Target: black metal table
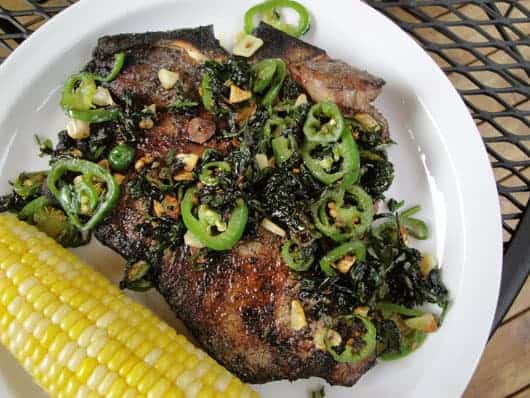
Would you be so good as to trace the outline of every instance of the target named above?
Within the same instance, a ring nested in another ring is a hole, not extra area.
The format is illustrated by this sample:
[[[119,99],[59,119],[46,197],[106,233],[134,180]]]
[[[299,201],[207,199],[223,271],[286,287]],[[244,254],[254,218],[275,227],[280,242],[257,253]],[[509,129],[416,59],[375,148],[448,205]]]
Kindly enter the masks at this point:
[[[457,0],[453,1],[407,0],[375,1],[367,0],[368,4],[385,14],[416,39],[425,50],[430,53],[455,84],[481,131],[496,176],[499,195],[501,201],[504,236],[504,260],[501,290],[493,330],[498,327],[530,272],[530,209],[528,205],[530,193],[530,95],[529,82],[530,64],[528,59],[530,52],[530,12],[521,1],[512,0],[494,1],[475,0],[471,1]],[[4,60],[12,50],[43,23],[75,1],[68,0],[31,1],[27,0],[0,0],[0,63]]]

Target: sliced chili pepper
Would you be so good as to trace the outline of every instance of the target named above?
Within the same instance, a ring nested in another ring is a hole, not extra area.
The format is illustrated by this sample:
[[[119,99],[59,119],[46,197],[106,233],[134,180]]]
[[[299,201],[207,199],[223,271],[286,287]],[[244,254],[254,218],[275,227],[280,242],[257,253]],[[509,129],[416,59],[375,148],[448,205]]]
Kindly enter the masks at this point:
[[[97,87],[94,79],[94,75],[87,73],[81,73],[70,76],[67,80],[62,91],[61,106],[65,111],[72,110],[87,111],[93,107],[92,101],[96,91]]]
[[[312,106],[309,111],[303,128],[305,136],[308,141],[322,143],[337,142],[342,135],[345,129],[344,119],[340,110],[335,103],[327,101],[322,101]]]
[[[38,193],[41,189],[43,183],[46,179],[48,171],[39,171],[37,172],[32,172],[28,173],[24,172],[18,176],[13,184],[13,190],[16,194],[24,199],[30,198]]]
[[[373,219],[374,213],[372,198],[367,194],[359,186],[352,186],[348,188],[340,187],[324,192],[319,200],[311,206],[311,209],[315,226],[325,235],[336,241],[344,241],[349,239],[361,237],[369,227]]]
[[[277,164],[281,165],[285,162],[290,159],[292,155],[296,152],[297,148],[297,144],[296,139],[290,133],[287,137],[283,136],[277,137],[272,139],[271,144],[272,148]]]
[[[221,172],[231,172],[231,167],[229,163],[225,161],[215,161],[213,162],[209,162],[203,165],[201,169],[201,172],[199,176],[200,181],[209,186],[214,186],[219,184],[219,180],[218,173]]]
[[[280,136],[283,131],[285,127],[285,121],[281,117],[273,116],[267,120],[263,128],[263,133],[258,143],[258,151],[262,153],[266,153],[270,146],[270,142],[272,138]]]
[[[135,149],[130,146],[126,144],[119,144],[112,149],[109,153],[108,159],[110,165],[113,169],[118,171],[122,171],[126,169],[133,163],[135,155]]]
[[[193,215],[197,200],[197,188],[193,187],[187,190],[183,198],[181,205],[181,212],[185,226],[207,247],[214,250],[227,250],[232,248],[242,237],[248,217],[248,208],[243,199],[236,200],[235,206],[231,213],[227,224],[223,222],[219,214],[203,205],[198,207],[197,216]],[[213,229],[214,227],[218,229],[224,229],[224,231],[215,234]]]
[[[115,120],[119,118],[122,112],[117,108],[102,108],[100,109],[93,109],[84,111],[80,110],[71,109],[66,112],[69,117],[73,119],[84,121],[90,123],[98,123]]]
[[[288,267],[293,270],[299,272],[307,271],[310,268],[314,261],[314,256],[310,254],[305,253],[303,248],[298,245],[297,243],[292,240],[288,240],[282,244],[281,249],[281,254],[283,259]]]
[[[115,60],[114,63],[112,70],[110,72],[106,77],[96,76],[96,80],[98,80],[106,82],[110,82],[112,81],[118,76],[122,69],[125,61],[125,52],[121,52],[114,55]]]
[[[359,153],[358,148],[350,132],[345,128],[339,142],[330,144],[315,142],[305,141],[302,148],[302,157],[305,165],[313,176],[326,185],[330,185],[343,178],[346,187],[358,182],[361,170]]]
[[[212,82],[212,77],[209,72],[205,72],[202,78],[200,86],[201,90],[201,97],[204,108],[212,113],[215,109],[215,100],[213,95]]]
[[[311,19],[308,10],[301,4],[292,0],[268,0],[250,8],[245,14],[244,19],[245,30],[247,34],[251,34],[255,27],[254,22],[254,16],[261,16],[263,20],[277,29],[295,37],[299,37],[306,33],[310,29]],[[281,8],[289,8],[293,10],[297,13],[299,18],[297,27],[286,23],[281,20],[281,16],[276,9]]]
[[[36,212],[49,205],[49,199],[45,196],[41,196],[26,204],[20,211],[18,214],[18,217],[23,220],[30,220]]]
[[[270,108],[279,94],[284,81],[287,75],[287,70],[285,62],[283,60],[274,58],[276,59],[269,59],[263,60],[254,65],[254,70],[256,74],[256,79],[253,86],[253,92],[263,95],[261,102],[263,106]]]
[[[61,107],[70,117],[79,120],[92,123],[98,123],[117,119],[121,113],[118,108],[104,109],[94,109],[93,100],[96,90],[96,80],[109,82],[116,78],[123,66],[125,58],[125,53],[119,53],[115,55],[115,63],[110,73],[105,78],[94,74],[84,72],[70,76],[67,80],[63,88],[61,100]]]
[[[119,196],[119,187],[113,177],[107,170],[96,164],[85,160],[77,159],[69,159],[67,160],[59,160],[54,163],[47,179],[47,185],[50,191],[59,202],[74,226],[83,232],[88,232],[101,222],[104,217],[113,207],[117,201]],[[67,184],[60,185],[61,178],[68,172],[81,173],[83,183],[78,183],[77,191],[71,185]],[[84,225],[80,219],[82,199],[82,195],[88,195],[89,202],[88,206],[93,209],[93,213],[90,219]],[[94,177],[106,184],[106,191],[103,198],[95,189],[91,181],[87,182]],[[97,201],[94,207],[94,197]]]
[[[337,273],[334,268],[334,264],[346,256],[350,255],[354,255],[357,261],[364,261],[366,257],[366,248],[364,244],[360,241],[353,242],[344,243],[328,252],[319,262],[320,267],[326,276],[335,276]]]
[[[377,357],[385,361],[397,360],[407,356],[417,349],[423,344],[427,337],[427,334],[423,332],[417,330],[413,330],[408,334],[402,337],[400,343],[400,348],[398,352],[389,352],[381,354]]]
[[[151,268],[151,264],[144,260],[140,260],[133,263],[128,263],[126,266],[124,278],[120,283],[120,288],[127,289],[135,291],[144,292],[148,290],[153,287],[153,285],[149,278],[148,274]]]
[[[332,347],[328,336],[331,329],[327,329],[324,338],[324,343],[328,351],[336,362],[345,363],[356,363],[362,361],[374,352],[376,347],[376,329],[373,323],[366,318],[358,315],[353,315],[349,316],[341,317],[340,321],[345,321],[350,327],[356,319],[360,320],[363,324],[366,330],[362,338],[364,345],[360,350],[354,352],[354,348],[347,343],[344,349],[340,354]]]
[[[418,310],[405,307],[401,305],[396,304],[387,302],[380,302],[376,304],[376,309],[381,311],[382,317],[388,319],[394,314],[404,315],[412,317],[419,316],[423,315],[423,312]]]

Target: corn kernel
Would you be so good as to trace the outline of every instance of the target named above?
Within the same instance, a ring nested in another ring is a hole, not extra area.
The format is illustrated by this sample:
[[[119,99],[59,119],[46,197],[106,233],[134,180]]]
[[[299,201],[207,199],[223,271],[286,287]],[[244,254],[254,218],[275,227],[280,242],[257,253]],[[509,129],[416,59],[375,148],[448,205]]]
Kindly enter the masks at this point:
[[[149,368],[142,362],[138,362],[128,373],[125,377],[127,383],[132,386],[136,386],[141,380],[142,378],[148,370]]]
[[[85,357],[78,369],[77,368],[76,374],[80,382],[85,384],[90,376],[98,365],[98,361],[93,358],[87,357]]]
[[[118,342],[111,340],[110,340],[103,348],[99,353],[97,356],[97,360],[101,363],[103,363],[107,364],[113,357],[121,346],[122,345]]]
[[[149,369],[146,374],[144,374],[137,386],[137,388],[140,392],[142,394],[147,394],[147,393],[152,386],[161,379],[161,377],[159,373],[154,369]]]

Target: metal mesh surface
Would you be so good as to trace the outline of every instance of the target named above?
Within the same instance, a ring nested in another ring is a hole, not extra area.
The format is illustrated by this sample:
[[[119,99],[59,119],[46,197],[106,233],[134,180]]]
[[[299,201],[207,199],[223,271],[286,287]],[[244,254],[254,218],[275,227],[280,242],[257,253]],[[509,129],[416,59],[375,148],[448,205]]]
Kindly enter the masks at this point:
[[[498,324],[527,276],[530,268],[530,244],[525,243],[530,235],[530,211],[526,211],[530,193],[530,92],[529,88],[530,28],[530,2],[513,0],[505,1],[429,1],[395,0],[391,1],[366,1],[372,6],[388,16],[410,34],[434,58],[459,91],[476,122],[484,140],[496,178],[502,212],[504,234],[505,254],[502,290],[496,322]],[[29,1],[25,0],[0,0],[0,63],[4,60],[14,48],[47,20],[76,0]]]

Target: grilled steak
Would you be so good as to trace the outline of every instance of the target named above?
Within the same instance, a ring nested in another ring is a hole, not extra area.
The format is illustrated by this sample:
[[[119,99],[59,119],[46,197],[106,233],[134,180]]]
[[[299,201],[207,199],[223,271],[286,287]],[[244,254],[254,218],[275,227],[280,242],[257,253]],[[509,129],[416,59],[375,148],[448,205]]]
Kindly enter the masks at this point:
[[[214,262],[202,271],[194,270],[190,258],[190,248],[183,245],[165,251],[153,275],[155,286],[205,349],[218,361],[247,382],[259,383],[281,379],[294,379],[319,376],[333,384],[352,385],[375,363],[375,355],[353,364],[335,362],[322,343],[324,324],[339,313],[335,310],[317,311],[315,299],[310,295],[304,294],[301,280],[284,263],[279,253],[280,238],[260,228],[252,239],[239,242],[232,250],[217,254]],[[109,69],[116,51],[126,51],[127,61],[119,77],[108,86],[114,97],[121,101],[130,96],[146,106],[157,105],[156,125],[142,133],[136,160],[151,161],[167,156],[169,152],[201,154],[207,146],[225,153],[233,142],[215,135],[202,144],[202,138],[190,140],[189,131],[193,119],[209,120],[207,114],[176,114],[167,109],[182,93],[200,102],[198,91],[201,73],[200,65],[207,59],[222,59],[228,56],[214,37],[212,26],[174,31],[112,36],[100,39],[88,68],[94,71]],[[255,58],[281,57],[287,62],[294,78],[317,100],[324,98],[332,99],[351,112],[374,110],[369,104],[377,95],[384,81],[349,66],[343,62],[330,59],[324,51],[295,39],[262,24],[256,33],[267,43]],[[152,205],[147,199],[135,197],[131,183],[139,173],[133,168],[122,182],[120,201],[113,211],[97,229],[95,235],[102,242],[128,259],[140,258],[155,243],[142,234],[137,227],[145,223]],[[179,73],[181,84],[170,90],[160,88],[157,73],[163,67]],[[292,328],[292,313],[299,302],[304,309],[308,328]],[[339,80],[331,75],[339,73]]]
[[[334,102],[339,106],[345,115],[351,115],[361,112],[368,113],[384,126],[383,134],[388,135],[388,124],[385,118],[375,108],[371,103],[380,93],[385,81],[366,72],[352,66],[342,61],[330,58],[325,51],[303,42],[275,29],[266,23],[261,23],[253,33],[264,41],[264,46],[255,54],[254,59],[274,58],[275,57],[284,59],[288,64],[289,69],[295,81],[303,87],[314,101],[322,101],[326,100]]]

